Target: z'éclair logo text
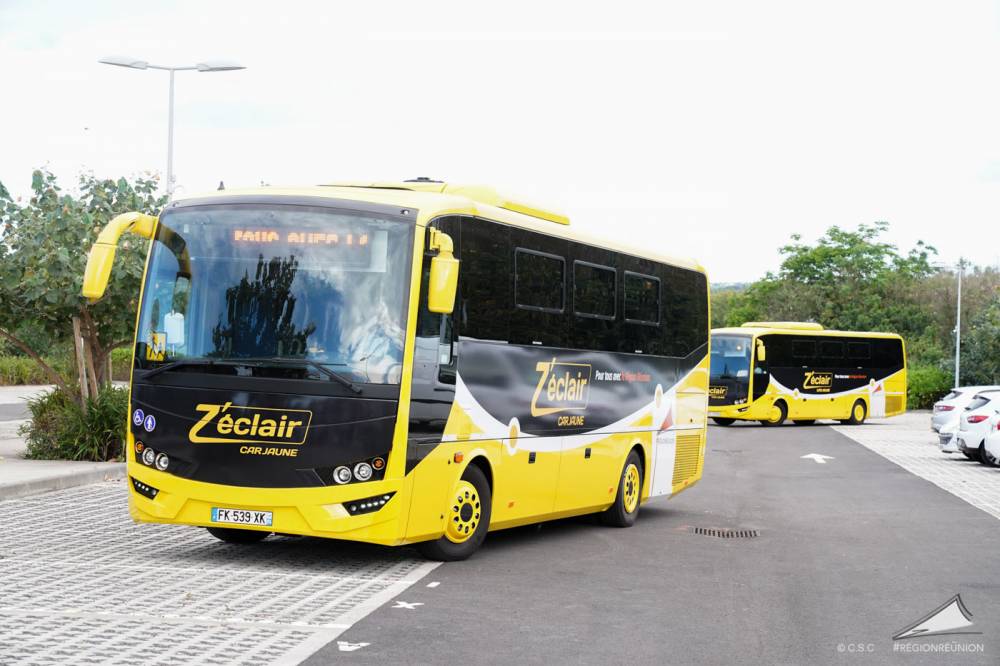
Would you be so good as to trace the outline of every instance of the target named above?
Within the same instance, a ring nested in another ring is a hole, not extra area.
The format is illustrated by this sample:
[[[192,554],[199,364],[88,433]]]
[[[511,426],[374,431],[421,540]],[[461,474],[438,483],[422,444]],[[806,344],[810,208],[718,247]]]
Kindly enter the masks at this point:
[[[829,391],[832,386],[834,376],[832,372],[826,372],[808,371],[804,373],[803,389],[810,390],[825,391]]]
[[[195,409],[204,414],[189,431],[189,440],[194,443],[221,443],[302,444],[305,440],[313,412],[306,410],[268,408],[233,405],[230,401],[223,404],[197,404]]]
[[[585,410],[588,403],[592,368],[590,364],[558,362],[554,357],[551,361],[536,363],[536,371],[541,373],[531,404],[531,416],[538,417],[570,410]]]
[[[728,387],[722,386],[709,386],[709,399],[722,399],[727,395]]]

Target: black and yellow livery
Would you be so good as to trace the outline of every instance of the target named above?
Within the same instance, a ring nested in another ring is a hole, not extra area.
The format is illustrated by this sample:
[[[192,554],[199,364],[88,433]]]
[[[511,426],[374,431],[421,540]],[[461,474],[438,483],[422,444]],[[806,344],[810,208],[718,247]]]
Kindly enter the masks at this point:
[[[826,330],[819,324],[790,322],[751,322],[740,327],[712,329],[711,374],[709,393],[709,414],[717,424],[728,425],[737,420],[757,420],[767,425],[778,425],[788,420],[798,423],[811,423],[818,419],[834,419],[850,424],[862,423],[866,418],[894,416],[905,412],[907,386],[905,344],[900,336],[889,333],[858,332]]]
[[[151,238],[135,343],[128,458],[131,515],[138,521],[206,526],[221,538],[246,541],[279,532],[397,545],[420,542],[427,555],[444,559],[464,558],[480,544],[487,530],[598,511],[612,524],[631,525],[642,500],[683,491],[701,477],[704,452],[709,378],[708,285],[698,264],[575,234],[562,216],[500,197],[493,189],[420,181],[227,192],[172,203],[156,218],[135,214],[115,218],[92,252],[83,293],[98,299],[105,289],[118,236],[126,230]]]

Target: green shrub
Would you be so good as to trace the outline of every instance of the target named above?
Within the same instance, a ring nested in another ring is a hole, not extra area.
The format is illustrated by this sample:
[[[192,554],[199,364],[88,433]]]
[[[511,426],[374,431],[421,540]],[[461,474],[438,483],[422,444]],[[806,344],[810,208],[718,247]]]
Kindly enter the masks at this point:
[[[953,378],[952,374],[936,366],[919,365],[908,368],[908,409],[928,409],[939,399],[953,388]]]
[[[36,459],[54,459],[96,461],[121,460],[126,433],[128,408],[128,389],[109,386],[102,389],[96,397],[88,400],[88,407],[85,411],[77,401],[77,397],[57,389],[27,402],[31,417],[22,430],[27,445],[25,457]]]
[[[115,348],[111,353],[112,359],[112,379],[118,381],[129,381],[131,375],[132,355],[133,351],[131,347]]]

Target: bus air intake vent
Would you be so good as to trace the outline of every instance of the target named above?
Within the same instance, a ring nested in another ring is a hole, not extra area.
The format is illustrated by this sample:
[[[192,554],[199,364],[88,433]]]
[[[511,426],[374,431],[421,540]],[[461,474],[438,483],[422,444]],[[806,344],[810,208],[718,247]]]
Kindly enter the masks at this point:
[[[681,434],[676,436],[676,452],[672,484],[676,485],[685,481],[696,475],[698,466],[701,441],[700,435]]]
[[[742,538],[755,538],[761,535],[758,530],[748,529],[712,528],[696,527],[692,527],[691,532],[698,535],[727,539]]]
[[[904,411],[904,396],[896,396],[890,395],[886,397],[886,412],[890,414]]]

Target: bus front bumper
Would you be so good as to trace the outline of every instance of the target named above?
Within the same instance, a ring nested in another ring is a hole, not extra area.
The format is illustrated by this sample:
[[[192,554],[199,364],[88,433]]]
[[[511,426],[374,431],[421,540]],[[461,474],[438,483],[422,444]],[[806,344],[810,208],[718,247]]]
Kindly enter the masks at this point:
[[[280,533],[359,541],[397,546],[403,542],[409,498],[408,483],[402,480],[388,480],[312,488],[255,488],[224,486],[182,479],[129,461],[129,513],[136,522],[158,523],[259,530]],[[237,524],[213,522],[213,509],[221,508],[271,513],[271,525],[265,527]]]

